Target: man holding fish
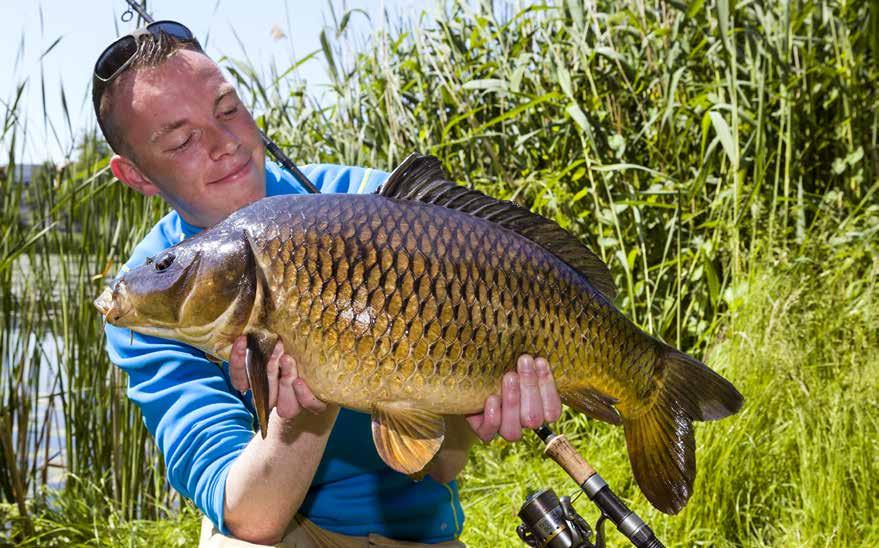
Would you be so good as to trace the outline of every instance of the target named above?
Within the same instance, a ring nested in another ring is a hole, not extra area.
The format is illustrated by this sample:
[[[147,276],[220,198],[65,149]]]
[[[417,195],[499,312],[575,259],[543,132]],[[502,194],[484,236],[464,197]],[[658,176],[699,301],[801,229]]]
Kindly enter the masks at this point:
[[[398,546],[400,541],[456,546],[464,520],[454,479],[465,464],[470,447],[477,438],[487,441],[498,435],[512,442],[521,438],[522,430],[558,419],[561,402],[547,361],[519,355],[515,370],[504,374],[501,393],[487,396],[481,413],[447,418],[442,445],[423,471],[427,475],[419,480],[391,469],[376,452],[370,432],[370,415],[322,402],[298,374],[298,365],[279,340],[257,357],[267,379],[257,409],[245,393],[251,386],[245,368],[249,340],[239,335],[227,350],[228,362],[218,368],[204,353],[191,346],[107,324],[109,357],[129,374],[128,396],[141,408],[146,425],[164,455],[170,485],[195,502],[211,522],[202,534],[203,546],[237,545],[227,535],[255,543],[306,546],[332,544],[346,546]],[[183,25],[165,20],[119,40],[104,50],[95,67],[93,98],[99,124],[116,154],[109,163],[116,178],[146,196],[159,195],[173,208],[137,246],[122,273],[153,260],[168,260],[160,252],[213,226],[246,205],[268,196],[304,192],[289,175],[267,160],[254,121],[232,87]],[[303,170],[323,193],[371,193],[385,181],[388,174],[368,169],[313,164]],[[271,416],[259,416],[263,436],[253,436],[253,416],[264,406]]]

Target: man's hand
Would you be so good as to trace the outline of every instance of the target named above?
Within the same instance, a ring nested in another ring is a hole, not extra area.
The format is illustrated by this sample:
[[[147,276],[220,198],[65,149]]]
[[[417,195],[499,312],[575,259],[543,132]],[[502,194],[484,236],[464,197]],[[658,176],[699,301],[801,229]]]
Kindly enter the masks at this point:
[[[508,372],[503,379],[501,396],[493,395],[486,398],[484,412],[467,416],[467,422],[479,438],[487,443],[499,433],[507,441],[516,441],[522,438],[522,428],[536,428],[546,422],[553,422],[558,419],[561,413],[561,403],[549,365],[545,359],[522,354],[517,361],[517,372]]]
[[[299,378],[296,362],[292,357],[284,353],[283,345],[280,340],[276,345],[267,365],[269,388],[269,409],[276,408],[277,415],[284,419],[291,419],[295,417],[304,409],[316,414],[323,412],[327,409],[327,405],[315,397],[303,379]],[[247,343],[247,337],[243,335],[237,338],[233,345],[229,365],[230,376],[233,386],[242,393],[250,388],[246,372],[245,362]]]
[[[561,413],[561,402],[547,361],[542,358],[535,359],[529,355],[521,355],[517,361],[517,372],[509,372],[504,376],[501,395],[492,395],[486,399],[483,412],[467,416],[462,420],[460,416],[446,417],[446,434],[442,448],[427,469],[430,476],[441,484],[454,480],[466,464],[470,449],[477,436],[486,443],[499,434],[509,441],[521,440],[523,428],[535,428],[546,422],[552,422],[558,419]]]

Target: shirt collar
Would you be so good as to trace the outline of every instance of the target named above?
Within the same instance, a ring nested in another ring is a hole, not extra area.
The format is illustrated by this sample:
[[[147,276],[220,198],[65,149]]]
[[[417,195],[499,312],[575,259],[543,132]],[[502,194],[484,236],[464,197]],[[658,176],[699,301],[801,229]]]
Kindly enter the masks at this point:
[[[178,213],[178,217],[180,225],[180,230],[184,239],[191,237],[201,232],[204,228],[193,225],[189,223]]]

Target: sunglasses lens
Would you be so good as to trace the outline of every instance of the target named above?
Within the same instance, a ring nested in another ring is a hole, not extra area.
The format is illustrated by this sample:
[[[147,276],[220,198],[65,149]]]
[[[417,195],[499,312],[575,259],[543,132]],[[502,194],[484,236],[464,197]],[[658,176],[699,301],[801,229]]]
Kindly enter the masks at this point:
[[[140,30],[122,38],[107,48],[100,56],[95,66],[95,76],[99,79],[105,81],[112,79],[136,53],[138,46],[135,36],[144,31]],[[190,30],[182,24],[172,21],[159,21],[146,26],[147,31],[154,35],[165,33],[176,39],[186,41],[195,40]]]
[[[190,40],[195,39],[189,29],[183,25],[179,23],[171,21],[161,21],[150,25],[147,27],[151,33],[163,32],[170,35],[175,38],[181,40]]]
[[[126,36],[107,48],[98,60],[95,66],[95,74],[101,79],[106,80],[112,77],[135,53],[137,49],[137,44],[135,38],[131,36]]]

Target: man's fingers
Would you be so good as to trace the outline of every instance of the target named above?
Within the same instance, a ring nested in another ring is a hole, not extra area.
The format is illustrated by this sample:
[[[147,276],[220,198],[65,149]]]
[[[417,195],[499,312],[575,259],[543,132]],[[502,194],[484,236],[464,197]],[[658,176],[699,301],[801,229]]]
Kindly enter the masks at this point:
[[[296,396],[301,407],[315,414],[323,412],[326,408],[326,404],[316,398],[307,385],[304,380],[300,378],[296,378],[293,383],[293,386]]]
[[[249,389],[249,383],[247,378],[245,361],[246,359],[246,345],[247,347],[246,336],[241,335],[234,341],[229,362],[229,369],[230,379],[234,388],[242,393]]]
[[[479,429],[484,421],[484,413],[474,414],[465,416],[465,418],[468,423],[473,431],[481,438],[479,435]]]
[[[521,426],[525,428],[535,428],[541,425],[544,419],[544,412],[535,364],[535,360],[532,356],[525,354],[520,356],[517,362],[517,368],[519,380],[520,394],[520,412]]]
[[[294,381],[298,378],[298,372],[295,361],[288,355],[283,355],[280,361],[280,375],[278,385],[278,393],[277,412],[280,417],[287,419],[297,416],[301,410],[293,385]]]
[[[538,383],[544,413],[543,420],[548,423],[558,420],[561,414],[561,401],[548,362],[542,358],[536,358],[535,363],[537,373]]]
[[[283,343],[279,340],[275,346],[266,366],[266,372],[268,379],[269,390],[268,405],[270,410],[277,405],[278,395],[278,379],[280,367],[280,359],[283,354]]]
[[[501,424],[501,398],[496,395],[491,395],[486,400],[484,410],[482,423],[476,432],[478,436],[482,441],[487,442],[491,441],[497,434]]]
[[[502,394],[501,415],[500,435],[509,441],[518,441],[521,437],[520,408],[520,395],[518,374],[509,371],[503,378]]]
[[[474,433],[484,442],[490,442],[496,435],[500,425],[501,417],[500,408],[501,404],[500,397],[496,395],[492,395],[487,398],[485,402],[483,412],[476,414],[467,416],[466,419]]]

